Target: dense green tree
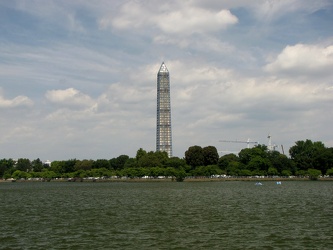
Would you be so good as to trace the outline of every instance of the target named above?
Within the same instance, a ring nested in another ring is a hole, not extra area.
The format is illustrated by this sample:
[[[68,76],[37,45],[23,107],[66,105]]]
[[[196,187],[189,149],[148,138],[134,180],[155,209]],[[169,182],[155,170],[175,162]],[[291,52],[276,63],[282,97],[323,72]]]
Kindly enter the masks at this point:
[[[282,176],[291,176],[292,174],[293,173],[289,170],[283,170],[281,173]]]
[[[313,157],[313,166],[314,168],[319,170],[324,174],[326,173],[328,169],[333,168],[333,148],[323,148],[325,149],[318,150],[318,151]]]
[[[204,164],[205,166],[212,165],[217,165],[219,159],[219,155],[217,150],[216,147],[212,146],[207,146],[202,149],[202,152],[204,160]]]
[[[228,165],[227,169],[226,170],[227,175],[235,176],[239,176],[241,174],[240,171],[244,169],[245,169],[244,164],[240,162],[236,161],[231,161]]]
[[[177,169],[176,171],[175,169],[175,177],[177,182],[183,182],[187,175],[185,171],[186,170],[181,169]]]
[[[268,158],[270,161],[273,167],[277,170],[278,174],[278,175],[282,173],[283,170],[288,170],[292,172],[294,172],[297,170],[293,168],[293,166],[292,161],[286,156],[282,154],[281,154],[277,151],[270,151],[268,154]]]
[[[136,160],[139,161],[141,157],[145,156],[147,153],[144,149],[141,148],[137,151],[136,156]]]
[[[258,145],[252,148],[247,148],[243,149],[239,152],[239,156],[240,162],[247,165],[251,160],[255,157],[267,158],[267,147],[264,145]]]
[[[82,160],[77,160],[75,164],[74,168],[76,171],[81,170],[91,170],[94,162],[95,161],[91,160],[83,159],[85,160],[80,161]]]
[[[36,159],[31,162],[32,169],[34,172],[38,172],[43,171],[41,170],[45,167],[44,166],[42,162],[39,158]]]
[[[305,171],[310,168],[320,168],[323,167],[317,164],[323,164],[322,160],[326,157],[324,152],[326,149],[323,143],[321,142],[312,142],[312,141],[308,139],[305,141],[297,141],[294,146],[293,146],[289,149],[289,153],[291,158],[295,163],[298,170],[303,170]],[[319,155],[323,156],[321,160],[318,159],[318,155]],[[315,160],[316,158],[317,156],[317,161]]]
[[[17,171],[14,171],[11,177],[14,179],[26,179],[30,176],[29,175],[27,172],[19,170],[15,170]]]
[[[76,159],[70,159],[65,161],[64,162],[63,169],[63,173],[70,173],[75,171],[75,165],[77,161]]]
[[[147,176],[148,170],[145,168],[134,168],[137,170],[136,175],[136,176],[140,178],[144,176]]]
[[[92,167],[93,169],[104,168],[109,169],[111,168],[110,161],[105,159],[98,159],[95,161],[93,161]]]
[[[31,163],[29,159],[25,158],[19,158],[16,164],[16,170],[24,171],[27,172],[31,170]]]
[[[253,175],[253,172],[249,171],[251,170],[245,169],[240,169],[238,175],[239,176],[247,176],[245,177]],[[254,175],[259,175],[257,174],[256,174]]]
[[[252,148],[247,148],[240,151],[238,157],[234,154],[225,155],[219,158],[216,148],[212,146],[205,147],[195,146],[189,147],[185,154],[184,160],[174,156],[169,158],[166,152],[147,152],[141,148],[138,150],[135,158],[130,158],[126,154],[110,160],[100,159],[95,161],[91,160],[79,160],[73,159],[62,161],[53,161],[50,167],[44,166],[39,158],[32,161],[31,163],[29,159],[20,158],[16,163],[11,159],[4,159],[0,160],[0,177],[7,179],[11,177],[18,179],[31,177],[38,178],[51,179],[57,177],[77,177],[82,178],[90,176],[94,177],[113,176],[126,176],[132,178],[146,176],[173,176],[178,180],[183,180],[190,173],[197,176],[210,176],[218,174],[226,174],[234,176],[265,175],[269,175],[273,176],[277,175],[288,176],[292,175],[307,176],[313,180],[324,174],[333,176],[333,148],[326,148],[322,142],[312,142],[310,139],[305,141],[297,141],[294,146],[290,148],[290,158],[276,151],[269,151],[265,145],[259,145]]]
[[[148,168],[148,173],[147,171],[148,176],[151,176],[155,178],[159,176],[165,176],[165,169],[160,167],[150,167],[152,168]]]
[[[174,177],[176,176],[176,173],[177,169],[172,167],[169,167],[165,168],[165,172],[164,170],[165,176],[169,176]]]
[[[72,178],[84,178],[88,177],[89,170],[87,171],[83,169],[80,169],[78,170],[74,172],[73,171]]]
[[[149,152],[150,155],[151,153],[155,155],[159,161],[161,165],[161,166],[165,166],[165,165],[169,158],[168,155],[168,153],[164,151],[158,151],[154,152]]]
[[[58,175],[53,171],[45,170],[47,171],[42,171],[41,173],[41,177],[46,179],[50,179],[58,177],[61,177]]]
[[[129,168],[139,168],[138,161],[137,162],[136,158],[129,158],[124,165],[124,169]]]
[[[170,167],[175,169],[179,169],[181,168],[185,169],[186,167],[186,163],[184,159],[180,159],[179,157],[170,157],[165,163],[165,167]]]
[[[295,173],[295,175],[299,177],[303,177],[308,176],[308,172],[305,170],[297,170]]]
[[[144,168],[140,168],[134,167],[136,168],[127,168],[123,169],[123,172],[122,170],[124,176],[126,176],[130,178],[134,178],[136,177],[140,178],[146,175],[148,171],[148,170]]]
[[[116,158],[112,158],[110,161],[111,168],[115,170],[120,170],[124,168],[126,162],[129,158],[129,156],[127,155],[121,155]]]
[[[308,169],[307,173],[308,173],[310,179],[313,180],[317,180],[321,174],[321,171],[316,169]]]
[[[10,177],[12,175],[11,171],[14,172],[14,161],[11,159],[1,159],[0,162],[0,178],[4,176],[5,172],[7,172],[8,173]]]
[[[230,162],[239,162],[239,157],[234,154],[227,154],[219,158],[218,162],[218,166],[219,166],[221,170],[227,170],[228,166]]]
[[[253,174],[254,175],[266,175],[269,168],[273,166],[272,165],[270,161],[266,158],[260,157],[262,156],[256,155],[258,156],[254,156],[247,165],[247,169],[251,171]]]
[[[194,168],[198,166],[203,166],[204,164],[204,158],[203,151],[202,147],[196,145],[188,148],[188,149],[185,153],[185,158],[186,164],[190,165],[193,169]]]
[[[221,169],[216,165],[209,165],[207,166],[200,166],[196,168],[194,169],[196,170],[192,170],[192,175],[197,176],[204,176],[209,177],[214,175],[218,175],[221,174]]]
[[[330,177],[333,176],[333,168],[329,169],[328,169],[326,173],[326,175],[329,175]]]
[[[267,171],[267,175],[271,176],[275,176],[279,175],[279,174],[278,170],[274,167],[269,167]]]
[[[65,165],[64,161],[54,161],[51,163],[50,170],[51,171],[52,171],[56,173],[56,174],[60,174],[64,173],[64,168],[65,170],[64,165]]]
[[[161,152],[155,152],[151,151],[149,152],[140,158],[139,158],[138,162],[138,166],[140,167],[147,168],[160,167],[160,168],[164,166],[163,163],[163,161],[168,160],[164,158],[165,155],[165,153],[167,158],[167,154],[164,152],[162,155]]]
[[[116,172],[108,169],[106,168],[100,168],[98,169],[92,169],[87,171],[87,176],[94,177],[106,177],[115,176],[116,174]]]
[[[53,161],[51,164],[50,171],[54,171],[57,174],[61,174],[72,173],[76,171],[75,167],[78,160],[74,159],[68,159],[70,160],[60,161]]]
[[[11,178],[12,175],[15,170],[16,169],[12,168],[7,170],[6,170],[3,175],[3,179],[7,179]]]

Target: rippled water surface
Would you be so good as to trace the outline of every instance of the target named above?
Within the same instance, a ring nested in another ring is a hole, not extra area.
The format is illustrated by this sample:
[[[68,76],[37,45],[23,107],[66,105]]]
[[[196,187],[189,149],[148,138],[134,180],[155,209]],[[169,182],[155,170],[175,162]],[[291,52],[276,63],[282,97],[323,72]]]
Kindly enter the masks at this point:
[[[253,182],[226,182],[147,182],[137,183],[133,182],[79,183],[54,182],[44,183],[0,183],[0,249],[175,249],[333,249],[333,181],[290,181],[277,185],[273,182],[264,182],[264,186],[255,186]]]

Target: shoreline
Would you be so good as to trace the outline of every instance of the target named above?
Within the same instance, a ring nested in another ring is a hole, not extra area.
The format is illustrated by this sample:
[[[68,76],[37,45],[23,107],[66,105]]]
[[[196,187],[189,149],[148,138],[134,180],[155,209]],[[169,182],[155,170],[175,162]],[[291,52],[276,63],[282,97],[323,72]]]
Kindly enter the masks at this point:
[[[0,183],[11,183],[18,182],[22,183],[27,182],[178,182],[172,178],[117,178],[97,179],[93,179],[71,178],[60,178],[58,179],[43,179],[23,180],[19,180],[7,179],[9,180],[0,179]],[[235,177],[229,178],[212,178],[200,177],[194,178],[185,178],[183,182],[214,182],[237,181],[245,181],[256,182],[279,181],[312,181],[308,178],[296,177],[292,178],[274,177],[268,178],[270,177],[262,178],[246,178],[242,177],[236,178]],[[333,181],[333,177],[327,177],[325,178],[319,178],[315,181]]]

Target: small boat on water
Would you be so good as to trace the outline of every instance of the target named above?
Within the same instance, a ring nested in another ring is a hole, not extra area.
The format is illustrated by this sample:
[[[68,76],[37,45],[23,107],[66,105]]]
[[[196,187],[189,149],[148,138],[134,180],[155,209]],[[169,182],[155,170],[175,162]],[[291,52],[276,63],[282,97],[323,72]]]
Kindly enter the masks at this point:
[[[277,181],[276,183],[277,185],[281,185],[282,184],[281,181]]]
[[[256,182],[255,185],[257,186],[259,186],[264,185],[260,182]]]

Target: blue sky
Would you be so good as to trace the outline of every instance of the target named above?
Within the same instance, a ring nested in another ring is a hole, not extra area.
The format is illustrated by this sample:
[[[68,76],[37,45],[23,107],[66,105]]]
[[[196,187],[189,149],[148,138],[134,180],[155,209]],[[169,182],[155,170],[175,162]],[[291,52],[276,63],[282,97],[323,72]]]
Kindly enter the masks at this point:
[[[216,147],[222,155],[228,152],[237,152],[247,144],[223,143],[219,140],[252,140],[264,144],[268,144],[267,135],[271,134],[273,143],[279,146],[283,145],[286,152],[298,140],[322,141],[328,148],[333,146],[332,122],[333,84],[333,1],[323,0],[255,0],[206,0],[171,1],[149,0],[136,1],[40,0],[2,0],[0,4],[0,111],[1,117],[0,158],[23,158],[48,160],[83,159],[109,159],[124,154],[134,157],[139,147],[148,151],[155,150],[156,110],[156,74],[163,60],[170,71],[173,133],[173,154],[181,158],[189,147],[195,145]]]

